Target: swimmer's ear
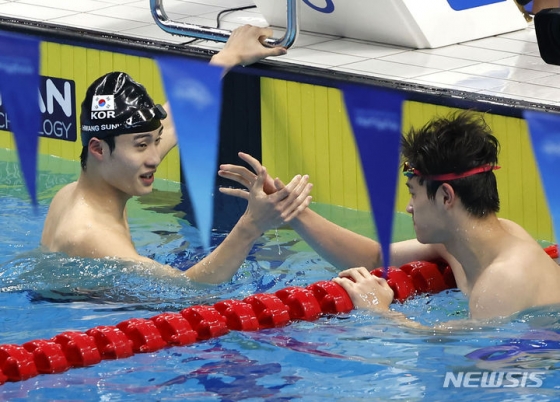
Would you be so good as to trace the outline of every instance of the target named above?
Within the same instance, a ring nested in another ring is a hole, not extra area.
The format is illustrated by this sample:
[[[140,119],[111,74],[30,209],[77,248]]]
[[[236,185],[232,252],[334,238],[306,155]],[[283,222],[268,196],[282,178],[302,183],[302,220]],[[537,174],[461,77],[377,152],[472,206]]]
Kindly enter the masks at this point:
[[[99,160],[102,159],[103,155],[103,151],[102,142],[101,140],[95,137],[94,137],[89,140],[88,145],[89,153],[94,157]]]
[[[439,187],[438,192],[441,192],[443,203],[445,207],[449,207],[453,205],[454,204],[456,199],[456,195],[452,186],[447,183],[444,183]]]

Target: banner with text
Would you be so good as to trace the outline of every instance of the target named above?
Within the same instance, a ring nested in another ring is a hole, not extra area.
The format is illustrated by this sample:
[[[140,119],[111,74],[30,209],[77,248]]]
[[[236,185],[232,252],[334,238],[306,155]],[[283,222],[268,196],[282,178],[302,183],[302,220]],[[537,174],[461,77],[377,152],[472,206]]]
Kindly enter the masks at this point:
[[[39,136],[57,140],[75,142],[77,138],[76,115],[76,105],[75,82],[72,80],[40,75],[39,77],[38,98],[38,106],[41,116],[40,123]],[[0,91],[0,131],[12,131],[12,116],[7,110],[6,104],[9,103],[9,99],[3,99]]]

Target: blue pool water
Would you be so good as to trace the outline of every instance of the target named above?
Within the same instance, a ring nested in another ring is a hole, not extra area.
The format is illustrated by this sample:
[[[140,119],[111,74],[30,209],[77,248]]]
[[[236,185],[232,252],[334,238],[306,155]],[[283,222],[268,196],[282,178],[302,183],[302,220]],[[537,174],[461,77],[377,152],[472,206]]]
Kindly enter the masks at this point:
[[[405,328],[388,318],[361,311],[322,317],[312,322],[292,322],[286,327],[250,332],[233,331],[224,336],[180,347],[172,347],[119,360],[105,360],[93,366],[73,369],[60,374],[40,375],[24,381],[6,383],[0,386],[0,399],[19,401],[85,401],[174,400],[219,401],[342,400],[346,401],[397,400],[475,400],[484,401],[530,400],[557,400],[560,387],[560,309],[554,307],[526,312],[510,319],[482,326],[470,324],[452,331],[424,331]],[[303,286],[335,276],[337,271],[312,252],[288,227],[264,235],[231,283],[208,287],[162,277],[138,267],[109,260],[89,260],[42,253],[38,249],[42,225],[50,200],[59,187],[76,178],[78,162],[67,165],[53,158],[41,158],[38,190],[40,203],[36,212],[30,205],[12,152],[0,151],[0,344],[22,344],[33,339],[48,339],[67,330],[85,331],[99,325],[114,325],[130,318],[150,317],[165,311],[178,311],[193,305],[209,304],[228,299],[242,299],[251,294],[274,291],[293,285]],[[130,202],[129,214],[134,240],[141,253],[162,261],[187,266],[202,255],[196,231],[176,207],[182,201],[176,184],[159,182],[153,195]],[[467,301],[459,291],[451,290],[437,295],[418,297],[394,308],[427,325],[467,318]],[[362,233],[373,235],[368,214],[331,207],[315,205],[320,212]],[[398,218],[398,236],[411,236],[409,219],[404,216]],[[484,382],[482,374],[514,378],[518,382]],[[214,233],[214,243],[219,242],[224,233]]]

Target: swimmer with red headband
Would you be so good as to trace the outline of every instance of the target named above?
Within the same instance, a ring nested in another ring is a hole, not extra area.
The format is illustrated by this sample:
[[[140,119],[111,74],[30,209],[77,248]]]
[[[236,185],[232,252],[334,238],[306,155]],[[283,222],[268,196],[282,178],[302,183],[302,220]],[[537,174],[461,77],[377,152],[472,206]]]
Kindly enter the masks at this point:
[[[393,243],[388,256],[382,256],[379,243],[372,239],[358,234],[334,224],[308,208],[297,216],[291,224],[301,237],[325,259],[341,270],[335,281],[345,288],[356,307],[389,313],[394,294],[385,280],[369,273],[382,265],[399,266],[415,261],[433,261],[443,259],[450,265],[459,288],[469,298],[469,312],[472,319],[483,320],[508,316],[532,307],[560,303],[560,267],[522,227],[515,223],[497,216],[500,206],[495,171],[498,167],[499,143],[479,112],[462,111],[443,117],[436,117],[420,129],[412,129],[402,137],[403,173],[408,177],[406,184],[410,193],[410,200],[406,209],[412,217],[417,238]],[[254,174],[239,166],[223,165],[220,171],[221,176],[246,184]],[[402,316],[395,313],[408,325],[419,326]],[[255,162],[249,155],[242,155],[243,160]]]

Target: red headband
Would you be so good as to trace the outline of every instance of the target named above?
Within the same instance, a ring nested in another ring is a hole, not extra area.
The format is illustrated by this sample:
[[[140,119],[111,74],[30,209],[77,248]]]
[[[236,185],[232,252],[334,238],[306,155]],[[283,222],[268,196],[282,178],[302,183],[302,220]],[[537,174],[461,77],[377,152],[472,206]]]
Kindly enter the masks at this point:
[[[418,176],[428,180],[441,181],[448,181],[467,177],[481,173],[490,171],[500,169],[500,166],[487,164],[482,166],[477,167],[466,171],[462,173],[453,173],[430,175],[424,175],[416,169],[409,166],[408,163],[405,163],[403,173],[410,178],[410,177],[414,176]]]

